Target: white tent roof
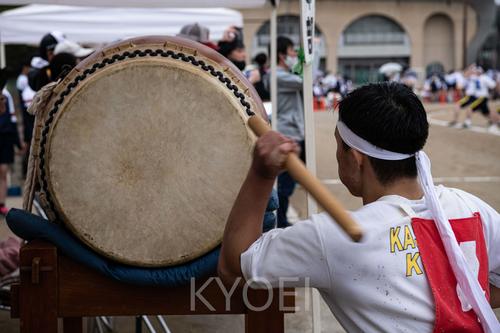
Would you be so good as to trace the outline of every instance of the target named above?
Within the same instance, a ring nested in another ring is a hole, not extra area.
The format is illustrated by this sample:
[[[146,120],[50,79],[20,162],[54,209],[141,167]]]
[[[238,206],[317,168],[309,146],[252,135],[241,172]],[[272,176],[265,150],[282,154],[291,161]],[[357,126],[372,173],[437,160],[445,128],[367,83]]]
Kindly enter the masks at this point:
[[[82,6],[105,7],[139,7],[143,8],[158,7],[175,7],[179,8],[196,7],[220,7],[243,8],[251,8],[263,6],[267,0],[77,0],[79,1],[71,0],[0,0],[0,5],[16,5],[39,4],[75,5]]]
[[[135,36],[156,35],[176,35],[184,25],[196,22],[209,28],[211,41],[220,39],[225,29],[230,25],[243,26],[242,14],[234,10],[222,8],[114,8],[47,5],[31,5],[0,13],[0,42],[7,44],[29,44],[38,45],[43,35],[51,31],[62,31],[68,39],[82,43],[104,43]]]

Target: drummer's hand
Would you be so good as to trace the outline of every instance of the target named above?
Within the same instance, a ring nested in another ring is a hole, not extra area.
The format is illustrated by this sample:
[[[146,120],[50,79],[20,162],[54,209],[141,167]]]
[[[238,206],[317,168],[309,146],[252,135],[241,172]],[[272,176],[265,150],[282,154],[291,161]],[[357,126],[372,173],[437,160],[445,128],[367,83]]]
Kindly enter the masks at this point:
[[[269,131],[258,139],[255,145],[253,157],[252,169],[260,176],[266,178],[273,179],[278,176],[278,174],[284,170],[285,166],[285,162],[289,153],[293,152],[295,153],[299,153],[300,149],[295,141],[275,131]]]

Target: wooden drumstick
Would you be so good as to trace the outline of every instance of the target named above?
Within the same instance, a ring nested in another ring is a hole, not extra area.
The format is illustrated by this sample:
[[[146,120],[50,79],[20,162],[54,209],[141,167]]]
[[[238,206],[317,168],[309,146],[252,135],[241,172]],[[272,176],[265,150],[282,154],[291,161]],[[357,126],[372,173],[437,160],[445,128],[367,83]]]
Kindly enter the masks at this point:
[[[354,221],[337,199],[328,191],[325,186],[321,184],[319,180],[310,173],[297,155],[292,153],[288,155],[285,166],[288,171],[296,181],[302,185],[313,197],[317,202],[342,228],[350,236],[353,241],[358,242],[362,236],[362,231],[358,224]],[[248,124],[255,134],[260,137],[271,129],[265,120],[255,114],[248,119]]]

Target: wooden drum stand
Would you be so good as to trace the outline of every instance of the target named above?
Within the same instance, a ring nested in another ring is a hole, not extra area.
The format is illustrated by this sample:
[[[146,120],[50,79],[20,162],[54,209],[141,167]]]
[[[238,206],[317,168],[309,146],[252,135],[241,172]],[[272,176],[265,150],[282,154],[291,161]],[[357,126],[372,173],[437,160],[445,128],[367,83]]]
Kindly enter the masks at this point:
[[[284,313],[291,313],[296,301],[291,288],[280,294],[275,288],[271,299],[269,290],[257,290],[238,288],[227,300],[223,292],[229,293],[230,287],[224,291],[214,279],[197,282],[194,286],[172,288],[130,285],[113,280],[58,253],[57,248],[50,243],[36,240],[30,242],[22,247],[20,253],[20,283],[12,286],[11,309],[11,317],[20,319],[20,333],[54,333],[58,331],[58,318],[63,318],[63,329],[65,333],[82,333],[82,317],[107,316],[170,315],[245,314],[245,333],[284,332]],[[193,288],[197,291],[199,297],[193,297]],[[257,311],[259,307],[264,308],[265,304],[265,310]],[[280,310],[280,296],[287,295],[282,297]]]

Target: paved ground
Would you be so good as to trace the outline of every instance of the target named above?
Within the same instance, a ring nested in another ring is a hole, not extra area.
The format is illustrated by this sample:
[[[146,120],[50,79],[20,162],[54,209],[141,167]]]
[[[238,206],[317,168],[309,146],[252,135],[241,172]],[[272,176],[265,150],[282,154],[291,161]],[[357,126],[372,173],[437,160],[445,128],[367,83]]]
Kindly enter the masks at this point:
[[[434,104],[426,106],[432,126],[429,139],[425,149],[433,162],[432,171],[437,183],[464,189],[481,197],[496,209],[500,211],[500,136],[486,132],[485,127],[488,123],[479,115],[473,115],[473,131],[446,127],[446,122],[451,119],[451,110],[454,106]],[[350,209],[355,209],[361,206],[361,200],[352,197],[338,180],[335,156],[335,141],[333,137],[335,114],[328,112],[317,112],[315,116],[317,136],[317,175],[339,199]],[[243,332],[243,317],[233,316],[197,316],[183,317],[171,316],[166,319],[172,332]],[[297,313],[286,316],[286,331],[290,333],[312,332],[312,312],[302,310]],[[344,332],[340,327],[324,303],[321,304],[322,332]],[[299,217],[307,217],[305,192],[299,187],[291,201]],[[18,332],[19,321],[10,319],[7,312],[0,311],[0,332],[9,333]],[[134,331],[134,318],[115,318],[116,332],[126,333]],[[4,239],[10,233],[4,224],[0,222],[0,239]],[[22,204],[20,198],[9,198],[8,205],[18,207]],[[306,291],[301,290],[298,298],[302,309]],[[18,181],[15,176],[12,181]],[[500,311],[496,312],[500,317]]]

